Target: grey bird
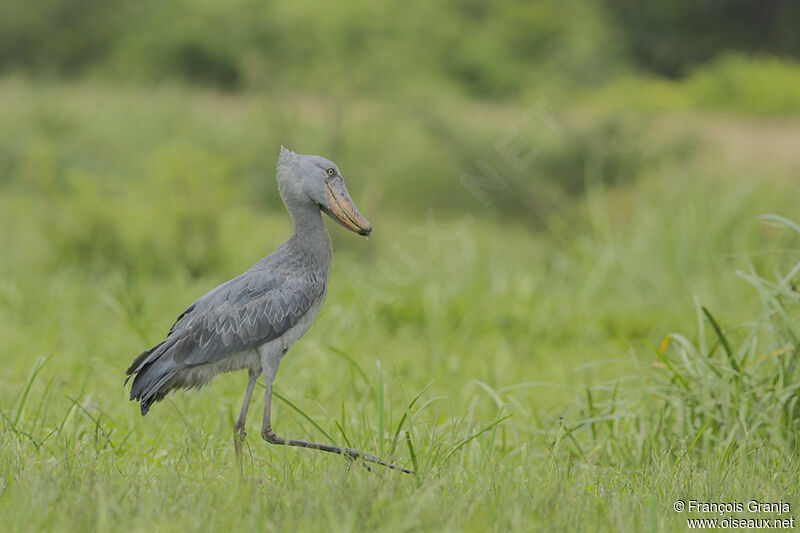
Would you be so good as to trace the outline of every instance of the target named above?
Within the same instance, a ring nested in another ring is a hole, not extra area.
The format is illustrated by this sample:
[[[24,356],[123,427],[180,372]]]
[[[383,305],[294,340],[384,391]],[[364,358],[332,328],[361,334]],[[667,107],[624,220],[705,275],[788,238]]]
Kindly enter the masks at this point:
[[[204,386],[220,373],[248,369],[249,379],[240,415],[234,427],[234,441],[237,460],[241,465],[241,447],[245,437],[245,422],[254,387],[259,376],[264,374],[266,389],[261,435],[267,443],[304,447],[340,454],[412,473],[354,449],[280,437],[273,431],[270,418],[272,389],[281,359],[307,330],[316,318],[325,299],[333,254],[332,242],[321,215],[325,213],[344,227],[362,236],[370,236],[373,227],[360,213],[350,197],[338,167],[321,156],[297,154],[281,146],[277,172],[278,190],[294,224],[293,235],[273,252],[242,274],[208,292],[188,307],[177,319],[162,342],[140,354],[126,371],[127,380],[133,377],[130,399],[140,402],[142,416],[146,415],[153,403],[162,400],[170,391]]]

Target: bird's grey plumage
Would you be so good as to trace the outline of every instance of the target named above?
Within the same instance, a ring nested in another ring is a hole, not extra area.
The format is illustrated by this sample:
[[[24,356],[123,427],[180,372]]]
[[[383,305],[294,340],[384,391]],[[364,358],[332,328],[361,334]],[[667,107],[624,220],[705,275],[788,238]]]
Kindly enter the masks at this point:
[[[246,272],[210,291],[187,308],[175,321],[165,340],[138,356],[127,371],[128,377],[134,376],[130,399],[140,401],[142,415],[146,414],[153,402],[159,401],[172,390],[203,385],[219,373],[248,368],[249,380],[240,415],[234,427],[234,442],[237,459],[241,466],[241,446],[245,436],[246,418],[256,380],[263,374],[265,382],[265,396],[261,435],[267,443],[309,448],[361,459],[395,469],[399,468],[378,458],[353,449],[308,441],[279,437],[272,429],[270,415],[272,388],[281,358],[307,330],[316,317],[325,298],[333,251],[331,240],[321,216],[323,212],[343,226],[359,235],[370,236],[373,227],[358,211],[348,193],[338,169],[332,162],[318,156],[298,155],[282,148],[278,166],[277,178],[279,191],[294,224],[294,233],[289,240]],[[414,473],[400,467],[403,472]]]
[[[200,386],[213,377],[187,371],[200,366],[218,363],[280,337],[299,323],[301,318],[313,307],[318,308],[325,296],[331,261],[314,257],[291,240],[257,263],[248,271],[209,292],[194,303],[182,314],[170,330],[166,340],[135,360],[128,374],[137,373],[131,391],[131,399],[140,400],[142,413],[146,414],[152,402],[160,400],[173,388]]]
[[[159,401],[173,389],[199,387],[212,379],[216,369],[233,370],[261,365],[253,350],[288,333],[299,326],[307,328],[316,316],[325,297],[332,258],[332,245],[318,207],[298,203],[285,189],[288,185],[280,187],[285,202],[295,224],[295,231],[290,239],[247,271],[210,291],[195,302],[178,317],[164,341],[139,355],[127,371],[128,376],[135,375],[131,391],[131,399],[140,401],[142,414],[146,414],[154,401]],[[329,169],[334,164],[316,156],[306,156]],[[295,155],[282,152],[282,164],[287,165],[286,158]]]

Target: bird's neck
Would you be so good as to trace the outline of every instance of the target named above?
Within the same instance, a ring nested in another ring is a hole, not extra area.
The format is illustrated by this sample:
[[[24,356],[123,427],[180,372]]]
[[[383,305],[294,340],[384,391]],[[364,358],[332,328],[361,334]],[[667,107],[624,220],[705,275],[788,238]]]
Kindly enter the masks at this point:
[[[317,205],[308,203],[287,206],[294,225],[294,232],[291,239],[295,244],[314,256],[330,261],[333,249],[331,239],[322,217],[322,213]]]

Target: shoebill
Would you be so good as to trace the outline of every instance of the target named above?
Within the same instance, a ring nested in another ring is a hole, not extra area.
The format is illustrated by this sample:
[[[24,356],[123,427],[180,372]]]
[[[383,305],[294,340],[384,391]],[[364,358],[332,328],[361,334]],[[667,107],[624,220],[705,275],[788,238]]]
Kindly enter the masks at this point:
[[[316,449],[361,459],[412,473],[357,450],[301,440],[279,437],[273,430],[270,415],[273,383],[281,360],[315,320],[325,299],[333,254],[332,242],[322,217],[322,212],[346,228],[362,236],[370,236],[373,227],[360,213],[350,197],[338,167],[324,157],[297,154],[282,147],[277,168],[277,182],[280,195],[293,221],[294,232],[288,240],[244,273],[220,285],[201,297],[180,314],[163,341],[138,355],[127,370],[128,379],[133,378],[130,399],[140,402],[142,416],[146,415],[152,404],[161,400],[172,390],[193,388],[208,384],[217,374],[239,370],[248,370],[249,378],[241,411],[234,428],[234,441],[237,459],[241,465],[241,451],[248,409],[257,379],[263,373],[266,387],[261,435],[267,443]]]

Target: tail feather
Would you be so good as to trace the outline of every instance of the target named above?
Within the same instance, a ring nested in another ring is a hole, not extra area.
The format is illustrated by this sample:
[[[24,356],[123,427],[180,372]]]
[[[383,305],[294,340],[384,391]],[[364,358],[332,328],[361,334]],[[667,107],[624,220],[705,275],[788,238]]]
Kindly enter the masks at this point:
[[[154,402],[159,401],[164,398],[171,389],[168,385],[168,382],[174,377],[177,372],[176,369],[165,373],[159,376],[157,381],[142,392],[137,399],[140,401],[141,415],[145,416]]]
[[[130,394],[130,401],[140,401],[142,416],[146,415],[153,402],[161,400],[171,389],[169,382],[183,366],[176,363],[172,353],[175,342],[171,337],[157,345],[141,353],[126,371],[127,377],[124,383],[133,378]]]
[[[130,366],[126,371],[126,376],[125,385],[135,373],[139,372],[144,365],[148,363],[150,356],[160,349],[170,339],[165,339],[165,340],[149,349],[145,350],[136,357]],[[156,353],[154,357],[158,357]]]

